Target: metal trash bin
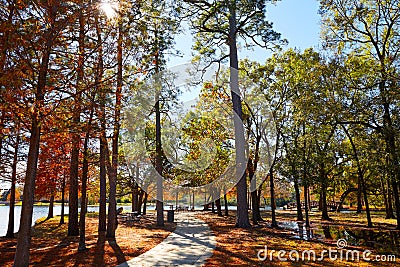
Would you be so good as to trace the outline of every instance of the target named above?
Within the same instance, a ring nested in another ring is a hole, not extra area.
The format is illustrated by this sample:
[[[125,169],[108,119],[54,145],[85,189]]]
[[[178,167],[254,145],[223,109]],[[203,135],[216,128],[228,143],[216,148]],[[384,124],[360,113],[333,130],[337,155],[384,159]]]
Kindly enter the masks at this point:
[[[167,210],[167,222],[174,222],[174,210]]]

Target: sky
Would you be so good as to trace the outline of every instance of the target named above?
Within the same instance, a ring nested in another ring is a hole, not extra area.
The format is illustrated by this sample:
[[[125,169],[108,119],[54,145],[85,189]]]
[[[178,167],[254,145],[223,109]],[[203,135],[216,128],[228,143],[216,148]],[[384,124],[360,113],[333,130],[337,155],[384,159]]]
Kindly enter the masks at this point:
[[[287,48],[291,47],[303,50],[310,47],[318,49],[320,26],[320,18],[318,14],[318,1],[314,0],[281,0],[275,5],[267,5],[267,19],[273,22],[274,29],[281,34],[282,38],[287,39],[289,43]],[[191,45],[192,47],[191,36],[189,30],[186,30],[185,32],[177,36],[175,40],[176,43],[175,48],[180,51],[184,56],[180,58],[176,57],[171,57],[168,63],[169,67],[176,65],[185,63],[191,61]],[[239,58],[243,58],[247,57],[255,61],[264,62],[272,53],[260,48],[255,48],[254,51],[239,51]]]

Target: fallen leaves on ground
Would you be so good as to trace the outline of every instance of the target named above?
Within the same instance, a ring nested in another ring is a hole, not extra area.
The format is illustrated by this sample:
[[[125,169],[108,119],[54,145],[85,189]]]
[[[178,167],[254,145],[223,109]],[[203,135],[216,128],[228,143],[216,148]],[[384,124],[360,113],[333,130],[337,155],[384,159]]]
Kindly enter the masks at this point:
[[[87,250],[83,252],[78,252],[79,237],[67,237],[67,224],[59,225],[60,216],[39,223],[32,229],[32,240],[30,254],[30,265],[35,266],[115,266],[141,254],[149,250],[164,240],[175,228],[177,224],[166,222],[164,227],[156,227],[155,214],[150,213],[141,219],[141,223],[137,222],[120,222],[116,231],[116,242],[109,242],[104,233],[98,234],[98,219],[93,216],[86,218],[86,244]],[[17,240],[0,237],[0,266],[12,266]],[[67,223],[68,218],[66,215],[65,219]]]
[[[364,261],[362,258],[363,251],[367,249],[372,251],[371,258],[379,253],[370,248],[349,246],[347,250],[343,250],[342,257],[338,251],[337,260],[331,260],[328,254],[329,250],[338,250],[336,240],[331,239],[317,240],[303,240],[295,237],[293,231],[283,228],[270,228],[270,220],[264,215],[269,215],[269,213],[263,213],[264,221],[259,224],[248,229],[235,228],[235,213],[230,211],[230,216],[219,217],[211,212],[196,215],[200,218],[206,221],[216,236],[217,244],[212,257],[207,262],[206,267],[217,266],[324,266],[399,266],[399,255],[396,255],[396,262],[382,262]],[[358,216],[351,216],[335,215],[335,225],[346,224],[351,224],[361,227]],[[295,212],[291,211],[278,211],[277,216],[278,222],[283,220],[296,222]],[[350,253],[346,261],[346,252],[354,250],[359,251],[361,259],[352,261]],[[316,252],[316,260],[309,260],[307,253],[302,261],[302,252],[311,250]],[[376,230],[380,227],[387,228],[393,228],[391,224],[385,221],[377,222]],[[313,218],[312,228],[322,224],[320,220],[316,221],[317,212]],[[264,256],[265,249],[267,249],[267,257],[263,260],[258,259],[258,252],[262,250],[261,257]],[[278,254],[281,249],[287,253],[280,258],[286,258],[286,261],[278,259]],[[323,260],[318,260],[321,256],[325,249]],[[290,251],[296,251],[300,254],[298,258],[296,253]],[[292,259],[288,256],[291,252]],[[336,254],[333,252],[332,257]]]

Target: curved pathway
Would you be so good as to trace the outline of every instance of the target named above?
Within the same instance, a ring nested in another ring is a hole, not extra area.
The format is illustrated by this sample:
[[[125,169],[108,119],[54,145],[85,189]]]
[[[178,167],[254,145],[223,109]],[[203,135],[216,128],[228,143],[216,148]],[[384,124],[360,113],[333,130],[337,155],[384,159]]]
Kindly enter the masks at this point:
[[[175,214],[177,226],[174,232],[169,235],[166,239],[155,247],[141,255],[117,266],[119,267],[138,266],[144,266],[148,267],[153,266],[203,266],[208,258],[212,256],[216,243],[215,237],[211,230],[205,222],[195,217],[193,213],[178,213],[180,214]]]

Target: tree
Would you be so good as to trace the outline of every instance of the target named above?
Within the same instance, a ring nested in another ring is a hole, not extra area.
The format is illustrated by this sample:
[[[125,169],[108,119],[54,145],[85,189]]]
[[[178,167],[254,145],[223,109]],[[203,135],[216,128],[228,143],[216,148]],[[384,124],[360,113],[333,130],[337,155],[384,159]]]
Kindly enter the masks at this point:
[[[238,82],[238,64],[237,43],[241,37],[245,41],[246,45],[257,45],[266,48],[270,46],[270,43],[278,40],[280,35],[272,30],[272,24],[266,21],[266,1],[246,1],[230,0],[218,1],[186,0],[191,26],[195,33],[196,42],[194,49],[198,51],[198,57],[210,64],[214,62],[220,63],[229,57],[230,67],[230,75],[231,97],[235,118],[234,122],[235,134],[235,142],[237,166],[236,174],[238,175],[237,192],[237,211],[236,226],[243,228],[250,227],[248,216],[246,175],[244,171],[247,164],[245,157],[245,141],[242,117],[242,106]]]
[[[400,178],[400,169],[398,153],[397,133],[399,126],[394,119],[398,112],[399,94],[395,93],[398,86],[398,70],[399,56],[397,49],[399,38],[400,9],[397,1],[380,1],[322,0],[320,7],[323,18],[323,31],[326,45],[340,53],[354,53],[360,57],[374,62],[373,67],[368,72],[371,78],[367,83],[358,85],[355,89],[361,89],[371,96],[378,94],[379,99],[371,99],[369,107],[376,110],[374,116],[361,121],[355,120],[346,122],[361,124],[379,132],[385,142],[388,155],[388,162],[387,166],[389,173],[395,201],[397,224],[397,229],[400,229],[400,202],[398,189]],[[379,122],[377,126],[375,117],[379,115]]]
[[[15,237],[14,236],[14,220],[15,214],[14,216],[15,206],[16,185],[17,175],[17,170],[18,156],[20,140],[20,130],[18,126],[15,138],[14,151],[12,166],[11,185],[9,215],[8,226],[7,230],[6,237],[11,238]]]
[[[27,266],[29,263],[29,253],[34,196],[36,174],[40,141],[41,127],[42,108],[44,104],[44,97],[46,93],[47,82],[49,67],[50,57],[54,45],[61,29],[62,21],[57,21],[56,19],[60,11],[60,3],[51,1],[42,4],[41,10],[45,15],[41,17],[44,21],[39,20],[37,25],[41,25],[45,28],[40,38],[44,44],[42,47],[38,48],[32,42],[33,50],[41,51],[38,61],[39,62],[36,89],[33,96],[34,98],[32,108],[30,115],[30,133],[28,158],[27,163],[24,190],[23,195],[24,197],[21,212],[20,226],[17,245],[14,262],[14,266]],[[39,33],[41,29],[36,29],[35,34]]]

